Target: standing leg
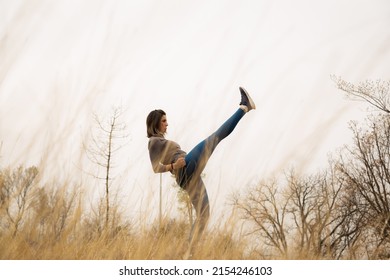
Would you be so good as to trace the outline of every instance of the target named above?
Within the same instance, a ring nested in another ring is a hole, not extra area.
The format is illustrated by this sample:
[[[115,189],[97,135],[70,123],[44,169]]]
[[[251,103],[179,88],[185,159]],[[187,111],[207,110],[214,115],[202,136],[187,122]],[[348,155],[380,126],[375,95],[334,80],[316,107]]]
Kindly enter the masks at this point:
[[[190,235],[190,244],[196,242],[201,235],[207,224],[210,214],[210,210],[209,201],[206,189],[203,180],[199,177],[193,178],[188,184],[186,190],[188,193],[192,204],[195,209],[196,213],[196,219],[192,227]]]

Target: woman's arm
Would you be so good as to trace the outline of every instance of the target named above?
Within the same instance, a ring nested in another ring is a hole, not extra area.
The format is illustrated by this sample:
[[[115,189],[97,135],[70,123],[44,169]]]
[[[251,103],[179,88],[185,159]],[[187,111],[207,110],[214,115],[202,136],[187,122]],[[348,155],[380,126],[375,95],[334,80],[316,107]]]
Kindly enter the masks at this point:
[[[153,170],[156,173],[162,173],[166,172],[171,171],[172,166],[168,165],[165,165],[161,164],[161,154],[164,149],[164,142],[159,139],[151,139],[149,143],[149,154]]]

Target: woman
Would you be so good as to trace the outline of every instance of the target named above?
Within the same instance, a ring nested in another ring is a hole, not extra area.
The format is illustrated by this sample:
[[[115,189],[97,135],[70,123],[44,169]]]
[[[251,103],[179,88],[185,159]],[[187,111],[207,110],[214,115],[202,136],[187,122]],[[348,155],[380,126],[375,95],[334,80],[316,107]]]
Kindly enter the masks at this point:
[[[255,108],[255,104],[245,89],[240,86],[241,100],[238,110],[216,131],[192,149],[188,154],[182,150],[178,144],[164,138],[168,125],[166,114],[163,110],[155,110],[149,113],[146,120],[147,130],[147,136],[149,140],[148,146],[151,163],[155,173],[170,172],[175,175],[176,180],[180,187],[187,191],[193,206],[196,211],[196,219],[190,235],[190,241],[197,239],[205,227],[209,217],[210,207],[207,192],[204,184],[200,176],[218,143],[226,137],[233,131],[237,124],[246,113]]]

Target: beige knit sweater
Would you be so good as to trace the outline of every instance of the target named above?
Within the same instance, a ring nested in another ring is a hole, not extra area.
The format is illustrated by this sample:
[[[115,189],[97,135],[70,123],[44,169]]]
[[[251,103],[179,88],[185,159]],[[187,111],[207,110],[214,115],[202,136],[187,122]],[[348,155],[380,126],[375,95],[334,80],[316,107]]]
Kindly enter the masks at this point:
[[[182,151],[180,145],[173,141],[168,140],[163,137],[159,136],[151,136],[149,140],[148,146],[150,158],[152,165],[154,173],[161,173],[166,171],[163,165],[167,165],[173,163],[180,157],[186,157],[186,152]]]

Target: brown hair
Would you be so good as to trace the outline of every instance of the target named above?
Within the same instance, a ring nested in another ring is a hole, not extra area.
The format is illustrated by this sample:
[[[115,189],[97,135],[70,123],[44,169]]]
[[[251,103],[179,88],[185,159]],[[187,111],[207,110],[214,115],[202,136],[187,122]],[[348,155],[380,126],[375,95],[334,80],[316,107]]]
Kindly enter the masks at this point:
[[[158,135],[159,136],[163,136],[161,132],[159,130],[158,131],[161,120],[161,118],[166,114],[163,110],[159,109],[160,110],[155,110],[151,111],[147,117],[146,121],[147,131],[147,137],[150,138],[150,137]]]

